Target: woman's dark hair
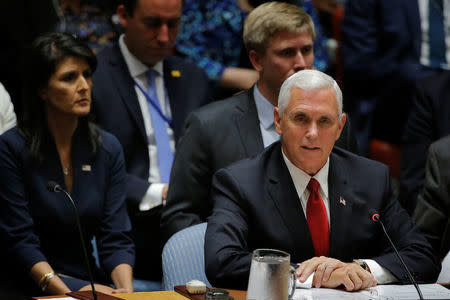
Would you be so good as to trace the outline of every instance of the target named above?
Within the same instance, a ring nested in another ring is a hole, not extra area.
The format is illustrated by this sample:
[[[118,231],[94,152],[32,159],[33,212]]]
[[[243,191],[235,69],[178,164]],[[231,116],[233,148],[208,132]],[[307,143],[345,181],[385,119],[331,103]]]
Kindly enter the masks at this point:
[[[22,95],[22,105],[23,113],[18,122],[18,127],[19,131],[25,139],[29,148],[29,157],[32,163],[42,164],[45,151],[51,144],[53,139],[47,125],[46,107],[44,102],[40,96],[41,91],[47,86],[50,78],[54,73],[59,63],[69,57],[80,58],[86,60],[93,73],[97,64],[96,57],[92,50],[84,43],[77,38],[71,35],[62,33],[47,33],[37,38],[33,43],[31,48],[26,57]],[[99,134],[95,125],[88,121],[88,116],[79,117],[79,124],[77,130],[81,130],[83,135],[88,137],[91,147],[92,154],[95,155],[101,142]]]

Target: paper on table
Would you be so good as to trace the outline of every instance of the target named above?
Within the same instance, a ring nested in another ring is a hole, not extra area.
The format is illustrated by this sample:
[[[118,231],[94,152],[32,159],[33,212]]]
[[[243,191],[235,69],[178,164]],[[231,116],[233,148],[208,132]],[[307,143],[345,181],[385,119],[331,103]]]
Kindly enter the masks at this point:
[[[341,290],[321,288],[301,289],[296,289],[294,296],[294,300],[336,299],[353,300],[366,300],[370,299],[377,300],[389,300],[393,299],[398,300],[414,300],[419,298],[416,290],[413,285],[380,285],[363,291],[355,292],[346,292]],[[450,290],[449,290],[442,286],[437,284],[421,284],[420,287],[423,295],[425,299],[450,299]]]
[[[341,290],[322,288],[313,288],[309,289],[296,289],[294,295],[293,300],[336,300],[336,299],[343,300],[360,300],[376,299],[374,298],[369,298],[366,296],[356,292],[354,293],[350,292],[346,292]]]
[[[416,290],[413,285],[381,285],[359,292],[365,294],[372,297],[377,296],[380,298],[373,298],[375,299],[392,299],[401,300],[418,299],[418,294]],[[450,290],[438,284],[420,284],[419,286],[423,295],[424,299],[450,299]]]

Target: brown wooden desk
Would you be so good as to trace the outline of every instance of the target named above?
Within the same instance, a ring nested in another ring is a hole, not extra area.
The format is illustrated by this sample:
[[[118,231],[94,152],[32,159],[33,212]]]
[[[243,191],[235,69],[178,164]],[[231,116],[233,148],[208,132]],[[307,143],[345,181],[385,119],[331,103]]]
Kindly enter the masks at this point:
[[[113,295],[126,300],[186,300],[187,298],[174,291],[162,291],[158,292],[142,292],[136,293],[118,294]],[[246,300],[246,291],[236,290],[228,290],[231,296],[236,300]],[[49,296],[47,297],[37,297],[33,299],[50,299],[58,297],[56,296]]]

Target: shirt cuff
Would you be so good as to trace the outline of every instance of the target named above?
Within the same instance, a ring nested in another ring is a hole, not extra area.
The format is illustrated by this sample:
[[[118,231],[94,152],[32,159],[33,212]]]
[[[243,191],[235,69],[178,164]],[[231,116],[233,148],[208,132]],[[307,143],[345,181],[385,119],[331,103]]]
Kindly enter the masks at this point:
[[[304,283],[301,283],[297,277],[296,282],[296,288],[299,288],[308,289],[312,288],[312,284],[313,278],[315,274],[315,272],[313,272],[307,279]]]
[[[152,183],[147,190],[146,193],[141,201],[139,205],[139,210],[142,211],[146,211],[163,204],[162,195],[163,189],[166,184],[162,183]]]
[[[397,278],[389,271],[378,264],[375,260],[367,259],[363,259],[364,262],[366,262],[370,269],[370,271],[377,281],[377,284],[385,284],[398,282]]]

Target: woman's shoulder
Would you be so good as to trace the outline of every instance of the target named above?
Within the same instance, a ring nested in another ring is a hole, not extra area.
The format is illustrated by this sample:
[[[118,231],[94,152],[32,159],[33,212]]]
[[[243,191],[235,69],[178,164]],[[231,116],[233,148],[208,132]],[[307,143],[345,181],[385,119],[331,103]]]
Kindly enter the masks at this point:
[[[119,152],[122,152],[122,147],[120,143],[114,135],[106,131],[99,128],[96,129],[98,130],[101,140],[101,147],[102,151],[105,151],[110,154],[115,154]]]

